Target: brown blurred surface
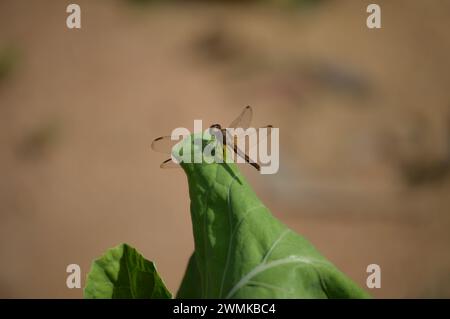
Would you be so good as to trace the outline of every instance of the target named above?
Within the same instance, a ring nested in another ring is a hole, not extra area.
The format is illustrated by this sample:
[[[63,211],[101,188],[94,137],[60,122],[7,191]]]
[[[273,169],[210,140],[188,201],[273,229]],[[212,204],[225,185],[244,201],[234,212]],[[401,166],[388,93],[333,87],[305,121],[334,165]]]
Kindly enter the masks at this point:
[[[348,275],[365,287],[366,265],[376,263],[382,267],[382,288],[369,291],[376,297],[450,297],[450,185],[449,181],[450,159],[450,36],[450,1],[378,1],[382,8],[382,30],[370,30],[365,27],[367,1],[326,1],[300,9],[250,5],[245,7],[201,4],[134,5],[123,1],[77,1],[82,10],[82,30],[68,30],[65,25],[67,1],[14,1],[0,1],[0,48],[13,48],[17,55],[8,73],[0,78],[0,297],[37,298],[80,298],[83,290],[66,288],[66,266],[74,262],[81,266],[84,278],[92,260],[114,245],[127,241],[155,263],[171,291],[176,292],[193,245],[186,180],[181,170],[160,170],[159,165],[165,157],[150,150],[151,140],[181,125],[192,129],[194,119],[228,124],[247,103],[254,107],[256,126],[269,123],[280,128],[281,165],[279,174],[261,176],[247,166],[242,169],[265,204],[285,223],[308,238],[318,249]]]

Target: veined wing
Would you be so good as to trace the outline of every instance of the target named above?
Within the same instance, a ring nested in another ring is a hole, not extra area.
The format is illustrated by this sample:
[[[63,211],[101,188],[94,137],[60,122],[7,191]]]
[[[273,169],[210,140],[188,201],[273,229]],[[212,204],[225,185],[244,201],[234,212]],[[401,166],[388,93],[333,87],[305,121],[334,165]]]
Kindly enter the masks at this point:
[[[161,136],[152,141],[151,147],[154,151],[166,154],[171,154],[172,152],[172,148],[181,140],[173,140],[172,141],[171,136]]]
[[[252,150],[258,145],[267,141],[268,144],[267,149],[271,149],[270,141],[271,143],[270,137],[273,126],[272,125],[268,125],[263,127],[250,130],[246,132],[239,132],[236,134],[231,135],[229,130],[226,131],[227,137],[227,147],[248,163],[255,167],[258,170],[260,170],[260,166],[258,162],[257,154],[253,154]],[[243,145],[238,144],[240,140]],[[232,141],[231,143],[228,141]],[[244,148],[240,147],[244,146]]]
[[[253,116],[253,112],[251,107],[250,106],[246,106],[238,117],[233,121],[232,121],[228,127],[232,128],[236,128],[240,127],[245,129],[249,127]]]
[[[166,169],[171,168],[180,168],[179,164],[178,164],[174,162],[173,162],[171,158],[168,159],[161,163],[160,168]]]
[[[234,131],[232,135],[229,130],[226,130],[227,137],[227,141],[233,141],[233,144],[238,144],[239,140],[244,138],[246,139],[245,143],[247,151],[248,150],[252,149],[266,140],[270,143],[270,138],[273,126],[271,125],[267,125],[262,127],[253,129],[245,130]]]

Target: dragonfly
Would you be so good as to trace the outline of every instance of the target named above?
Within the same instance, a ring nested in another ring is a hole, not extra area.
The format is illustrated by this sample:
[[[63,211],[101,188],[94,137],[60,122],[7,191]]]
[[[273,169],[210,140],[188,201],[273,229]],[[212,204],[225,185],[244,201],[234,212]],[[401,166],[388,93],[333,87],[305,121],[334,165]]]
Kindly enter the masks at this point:
[[[241,137],[239,134],[231,136],[229,132],[225,129],[228,128],[241,128],[246,131],[250,126],[253,115],[253,111],[251,106],[246,106],[242,111],[239,116],[235,119],[225,128],[224,128],[219,124],[214,124],[210,126],[210,129],[216,129],[221,131],[223,139],[222,144],[232,150],[235,154],[243,159],[247,163],[252,166],[257,170],[260,171],[261,167],[255,160],[251,159],[249,155],[245,151],[240,149],[237,144],[237,139]],[[151,147],[154,151],[167,154],[171,154],[173,146],[181,141],[172,140],[171,136],[162,136],[153,140]],[[272,125],[267,125],[251,131],[247,136],[251,137],[254,133],[261,139],[257,142],[261,142],[262,138],[267,138],[270,134],[273,127]],[[170,158],[160,164],[160,168],[176,168],[180,166]],[[266,129],[267,134],[262,137],[258,134],[261,129]],[[229,139],[234,141],[231,146],[227,140],[227,135]],[[257,145],[249,145],[249,150]]]

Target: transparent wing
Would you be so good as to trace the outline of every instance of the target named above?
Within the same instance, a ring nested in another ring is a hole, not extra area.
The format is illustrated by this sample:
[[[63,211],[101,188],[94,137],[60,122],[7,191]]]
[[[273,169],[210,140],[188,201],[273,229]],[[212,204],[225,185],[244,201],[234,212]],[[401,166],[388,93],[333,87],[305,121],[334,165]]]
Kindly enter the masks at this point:
[[[270,138],[273,126],[272,125],[268,125],[248,131],[238,131],[231,135],[227,129],[227,137],[229,141],[233,141],[234,144],[237,144],[239,139],[243,138],[247,138],[246,145],[246,149],[251,149],[255,147],[259,144],[266,140],[270,141]],[[262,129],[266,129],[263,132]],[[257,141],[252,143],[251,141]],[[261,133],[264,132],[265,134]]]
[[[161,136],[152,141],[151,147],[154,151],[166,154],[171,154],[172,150],[172,148],[180,141],[178,140],[173,140],[172,141],[171,136]]]
[[[273,125],[268,125],[263,127],[251,130],[249,134],[242,133],[233,135],[233,137],[227,130],[227,135],[228,141],[234,141],[231,143],[227,143],[227,148],[238,156],[244,160],[249,163],[256,163],[255,167],[259,170],[257,155],[253,152],[251,152],[256,146],[266,142],[268,142],[267,149],[271,149],[271,141],[270,136],[272,131]],[[245,143],[243,148],[238,144],[239,140],[245,138]]]
[[[233,121],[232,121],[228,127],[233,128],[243,128],[245,129],[249,127],[252,119],[253,113],[252,109],[250,106],[246,106],[238,117]]]
[[[171,168],[180,168],[180,166],[174,162],[173,162],[171,158],[170,158],[166,160],[162,163],[161,162],[160,168],[166,169]]]

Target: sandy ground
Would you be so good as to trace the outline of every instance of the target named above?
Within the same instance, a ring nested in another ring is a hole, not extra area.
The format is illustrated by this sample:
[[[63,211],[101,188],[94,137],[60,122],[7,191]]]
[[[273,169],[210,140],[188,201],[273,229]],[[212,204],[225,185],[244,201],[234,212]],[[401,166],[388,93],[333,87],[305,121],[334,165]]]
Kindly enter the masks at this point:
[[[166,157],[150,150],[151,140],[179,126],[192,128],[194,119],[228,124],[247,103],[255,109],[254,125],[271,124],[280,128],[281,166],[279,174],[261,176],[246,166],[242,169],[268,207],[285,223],[312,241],[330,260],[361,285],[365,285],[366,267],[374,262],[382,267],[382,288],[369,291],[376,297],[450,297],[450,206],[448,173],[450,160],[450,62],[450,1],[381,1],[383,29],[371,31],[365,27],[367,1],[329,1],[301,10],[248,6],[164,5],[136,6],[123,1],[76,1],[82,8],[82,30],[68,30],[65,26],[67,1],[0,1],[0,47],[16,47],[18,56],[9,75],[0,81],[0,297],[39,298],[81,298],[82,290],[66,288],[66,265],[79,263],[85,276],[93,259],[121,241],[131,244],[155,263],[171,291],[176,292],[193,245],[186,180],[181,170],[161,170],[158,165]]]

